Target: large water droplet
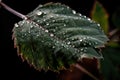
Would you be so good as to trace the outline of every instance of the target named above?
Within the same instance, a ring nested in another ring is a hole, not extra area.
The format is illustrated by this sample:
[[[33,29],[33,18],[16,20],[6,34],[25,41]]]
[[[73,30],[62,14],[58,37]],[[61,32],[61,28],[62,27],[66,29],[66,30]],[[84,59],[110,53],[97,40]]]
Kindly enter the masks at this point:
[[[79,50],[83,51],[85,49],[82,48]]]
[[[90,18],[86,19],[90,21],[91,19]]]
[[[53,35],[55,34],[50,34],[51,37],[55,36]]]
[[[38,34],[37,37],[39,36]]]
[[[33,28],[35,26],[31,25],[30,28]]]
[[[72,10],[73,14],[76,14],[76,11],[74,10]]]
[[[20,26],[16,23],[15,26],[16,27]]]
[[[89,45],[92,45],[92,43],[89,43]]]
[[[71,42],[66,43],[69,45],[70,43]]]
[[[99,43],[95,42],[96,45]]]
[[[42,15],[42,13],[43,12],[39,11],[36,13],[38,16]]]
[[[52,22],[55,22],[55,20],[52,20]]]
[[[48,33],[50,31],[46,30],[44,31]]]
[[[79,13],[78,15],[81,16],[83,15]]]
[[[99,26],[100,26],[100,24],[96,24]]]
[[[48,25],[49,25],[49,23],[45,24]]]
[[[66,26],[66,24],[62,25],[65,26]]]
[[[40,22],[40,20],[37,20],[37,22]]]
[[[55,47],[56,46],[52,46],[53,50]]]
[[[84,40],[81,39],[78,41],[82,42]]]

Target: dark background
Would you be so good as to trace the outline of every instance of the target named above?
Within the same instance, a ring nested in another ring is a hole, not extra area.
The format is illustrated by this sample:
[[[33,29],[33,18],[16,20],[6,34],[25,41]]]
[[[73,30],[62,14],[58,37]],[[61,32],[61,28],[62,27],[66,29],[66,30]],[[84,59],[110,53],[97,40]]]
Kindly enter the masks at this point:
[[[0,63],[1,69],[0,73],[3,75],[0,75],[0,76],[4,78],[0,80],[5,80],[6,78],[10,79],[23,80],[54,80],[56,76],[55,77],[55,73],[51,72],[50,71],[46,73],[43,71],[40,72],[35,70],[34,68],[29,66],[26,62],[23,62],[19,56],[18,57],[17,52],[15,48],[14,49],[14,44],[12,38],[12,31],[14,24],[15,23],[21,20],[23,20],[22,19],[14,15],[7,11],[2,8],[0,8]],[[89,17],[90,12],[92,8],[94,1],[95,0],[3,0],[3,2],[11,7],[16,10],[24,14],[26,14],[30,12],[34,9],[40,4],[44,4],[50,2],[59,2],[65,4],[69,6],[73,9],[80,13]],[[110,16],[111,16],[111,14],[119,7],[119,2],[116,0],[99,0],[103,5],[105,9],[106,9]],[[111,17],[109,19],[109,21],[111,21]],[[112,26],[112,23],[111,24]]]

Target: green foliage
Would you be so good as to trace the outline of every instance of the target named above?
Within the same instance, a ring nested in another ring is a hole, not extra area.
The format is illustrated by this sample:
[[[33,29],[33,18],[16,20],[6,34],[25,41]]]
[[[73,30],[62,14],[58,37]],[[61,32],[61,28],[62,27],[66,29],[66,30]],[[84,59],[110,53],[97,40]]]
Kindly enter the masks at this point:
[[[99,23],[100,23],[100,24],[102,28],[103,30],[104,28],[104,31],[107,35],[108,31],[108,27],[109,29],[108,22],[108,14],[107,13],[103,7],[100,3],[96,1],[95,3],[92,11],[91,14],[92,19]]]
[[[103,74],[105,79],[108,80],[120,80],[120,74],[119,70],[120,60],[120,50],[119,52],[120,47],[115,47],[107,46],[103,51],[104,60],[101,60],[101,68],[102,74]]]
[[[46,70],[50,69],[54,71],[57,71],[63,68],[65,68],[81,59],[81,58],[85,57],[90,58],[96,57],[94,58],[102,58],[102,56],[98,49],[96,48],[99,48],[103,46],[108,40],[108,39],[104,33],[101,29],[100,26],[89,18],[78,13],[77,13],[73,10],[67,6],[59,4],[60,3],[52,3],[44,5],[39,5],[36,9],[27,15],[29,19],[21,21],[15,24],[15,26],[13,30],[13,34],[14,40],[18,50],[18,54],[22,56],[22,58],[26,60],[37,69],[39,70],[42,69]]]
[[[116,27],[113,31],[109,32],[108,18],[108,14],[106,13],[104,8],[102,7],[100,3],[96,2],[95,7],[93,8],[96,8],[92,10],[92,17],[91,15],[92,19],[93,19],[99,23],[100,23],[104,30],[106,34],[109,34],[109,39],[110,37],[109,43],[107,45],[102,51],[104,59],[105,60],[101,60],[100,63],[101,66],[100,70],[103,76],[103,79],[108,80],[120,80],[120,70],[119,72],[120,66],[119,68],[120,64],[120,53],[119,48],[120,50],[119,39],[119,26],[120,28],[119,23],[120,19],[119,18],[119,11],[120,13],[119,9],[114,12],[112,16],[112,20],[111,20]]]

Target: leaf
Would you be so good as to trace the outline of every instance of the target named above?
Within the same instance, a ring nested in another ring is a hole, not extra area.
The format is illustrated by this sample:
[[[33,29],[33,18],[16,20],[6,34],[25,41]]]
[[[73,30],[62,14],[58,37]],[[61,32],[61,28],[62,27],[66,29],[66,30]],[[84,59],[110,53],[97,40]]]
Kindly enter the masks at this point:
[[[62,5],[59,3],[48,3],[50,4],[40,5],[34,10],[27,15],[29,18],[28,20],[24,20],[19,22],[15,24],[13,31],[13,35],[15,44],[16,47],[17,45],[18,53],[18,54],[22,56],[22,58],[28,61],[28,63],[32,64],[35,68],[39,70],[42,69],[46,70],[50,69],[54,71],[59,71],[57,70],[63,69],[69,67],[69,65],[74,63],[80,60],[84,57],[91,58],[95,57],[96,58],[102,58],[102,56],[96,48],[102,47],[108,40],[108,39],[104,33],[101,29],[100,26],[89,18],[87,18],[87,17],[75,12],[75,11],[68,7],[69,6]]]
[[[109,16],[104,8],[100,3],[96,1],[93,8],[91,12],[91,18],[95,21],[99,23],[100,23],[101,26],[105,33],[108,34],[108,29],[109,31],[108,27],[109,28],[108,18]]]
[[[103,51],[104,60],[101,60],[101,68],[100,68],[104,78],[106,79],[104,80],[120,80],[120,71],[119,70],[120,60],[119,56],[120,58],[120,50],[119,52],[120,47],[113,47],[107,46],[109,47],[106,47]]]

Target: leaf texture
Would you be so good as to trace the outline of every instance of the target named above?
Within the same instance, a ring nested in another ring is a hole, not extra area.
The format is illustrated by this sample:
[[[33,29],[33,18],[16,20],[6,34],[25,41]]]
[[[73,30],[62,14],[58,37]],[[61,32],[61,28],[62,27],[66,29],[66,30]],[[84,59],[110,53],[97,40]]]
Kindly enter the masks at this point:
[[[35,68],[39,70],[42,69],[46,70],[50,69],[54,71],[59,71],[57,70],[63,69],[69,67],[69,65],[74,63],[80,60],[84,57],[91,58],[95,57],[96,58],[102,58],[102,56],[98,49],[97,48],[101,47],[109,40],[101,29],[100,25],[96,23],[89,18],[76,12],[67,6],[59,3],[48,3],[50,4],[40,5],[34,10],[27,15],[29,18],[29,19],[21,21],[15,24],[13,31],[14,42],[18,49],[18,54],[22,56],[22,58],[28,61],[28,63],[32,64]]]

